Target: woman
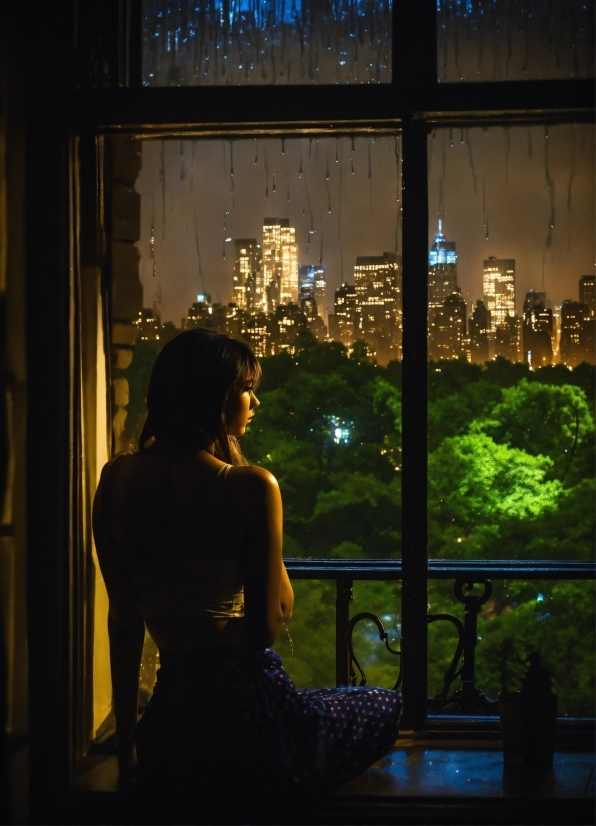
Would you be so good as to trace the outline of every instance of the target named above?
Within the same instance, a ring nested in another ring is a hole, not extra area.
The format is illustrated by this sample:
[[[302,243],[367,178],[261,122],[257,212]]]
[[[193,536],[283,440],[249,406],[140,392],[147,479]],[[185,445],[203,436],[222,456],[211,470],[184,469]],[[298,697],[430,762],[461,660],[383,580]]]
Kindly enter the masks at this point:
[[[176,788],[180,798],[216,805],[229,782],[241,809],[275,789],[279,795],[319,793],[354,777],[389,750],[397,735],[401,697],[391,690],[354,688],[296,692],[277,655],[270,651],[284,621],[291,618],[294,596],[282,558],[282,504],[277,480],[263,468],[247,465],[237,443],[260,405],[254,393],[260,377],[260,365],[246,344],[208,330],[196,329],[182,333],[165,346],[154,364],[147,396],[147,417],[136,454],[118,456],[104,468],[94,504],[94,531],[99,561],[109,595],[108,625],[120,771],[123,776],[136,762],[135,737],[140,775],[149,788]],[[152,700],[137,727],[137,690],[145,625],[159,649],[161,666]]]

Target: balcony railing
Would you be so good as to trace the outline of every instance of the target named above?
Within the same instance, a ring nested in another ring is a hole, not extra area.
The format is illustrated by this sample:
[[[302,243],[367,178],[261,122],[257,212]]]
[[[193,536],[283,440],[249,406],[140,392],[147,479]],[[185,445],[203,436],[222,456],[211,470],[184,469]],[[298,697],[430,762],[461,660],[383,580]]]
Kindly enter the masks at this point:
[[[596,562],[537,560],[513,560],[499,561],[435,559],[428,562],[428,579],[454,580],[454,595],[463,608],[463,618],[448,614],[428,614],[428,622],[447,621],[457,627],[458,639],[452,662],[445,675],[444,685],[441,692],[427,702],[428,711],[436,713],[447,709],[463,715],[493,715],[497,713],[497,704],[476,687],[475,654],[478,615],[492,593],[491,580],[596,580]],[[349,560],[325,559],[286,559],[285,564],[291,579],[336,580],[336,605],[335,622],[336,640],[335,653],[337,685],[356,685],[355,665],[360,674],[360,685],[366,684],[366,676],[352,648],[352,633],[359,620],[371,620],[377,625],[380,639],[391,653],[401,658],[401,652],[390,648],[388,636],[380,618],[369,612],[362,612],[350,618],[350,608],[355,580],[398,581],[402,579],[402,560],[377,559]],[[462,686],[450,694],[451,685],[459,678]],[[482,585],[484,590],[481,594],[472,593],[473,585]],[[401,680],[401,661],[395,687],[399,687]]]

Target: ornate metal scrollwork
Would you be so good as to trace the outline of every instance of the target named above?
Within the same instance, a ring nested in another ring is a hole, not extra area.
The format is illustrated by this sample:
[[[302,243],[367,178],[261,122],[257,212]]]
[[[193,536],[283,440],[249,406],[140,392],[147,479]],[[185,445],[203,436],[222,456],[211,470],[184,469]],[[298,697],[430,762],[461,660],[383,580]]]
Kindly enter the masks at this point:
[[[498,714],[498,702],[490,699],[475,687],[475,648],[477,644],[477,620],[483,604],[488,601],[492,593],[492,584],[488,579],[470,580],[464,578],[455,580],[454,589],[456,598],[464,604],[465,615],[463,623],[457,618],[447,614],[428,615],[428,623],[443,620],[448,621],[456,626],[458,633],[458,641],[455,654],[451,664],[445,673],[444,688],[430,702],[430,710],[440,710],[451,704],[454,711],[465,714]],[[481,595],[464,594],[464,587],[469,593],[475,584],[484,585],[484,591]],[[462,681],[462,688],[447,696],[452,683],[459,676]],[[460,658],[463,662],[458,669]]]
[[[402,676],[401,661],[401,651],[394,650],[389,644],[389,637],[384,625],[380,618],[374,614],[369,612],[361,612],[352,617],[348,625],[348,644],[351,670],[350,679],[351,685],[356,685],[356,677],[351,664],[355,664],[361,676],[359,686],[366,686],[367,682],[365,673],[355,655],[353,649],[353,631],[357,623],[365,619],[371,620],[377,627],[379,631],[379,639],[385,643],[386,648],[389,653],[400,657],[400,667],[397,680],[392,690],[397,690],[401,683]]]
[[[448,621],[455,625],[458,632],[458,642],[454,656],[451,663],[444,676],[444,685],[442,690],[433,698],[433,707],[442,707],[448,702],[447,696],[452,683],[461,674],[461,668],[458,669],[458,664],[463,652],[464,642],[464,627],[460,620],[453,616],[446,614],[428,614],[428,620],[429,624],[436,621],[443,620]]]

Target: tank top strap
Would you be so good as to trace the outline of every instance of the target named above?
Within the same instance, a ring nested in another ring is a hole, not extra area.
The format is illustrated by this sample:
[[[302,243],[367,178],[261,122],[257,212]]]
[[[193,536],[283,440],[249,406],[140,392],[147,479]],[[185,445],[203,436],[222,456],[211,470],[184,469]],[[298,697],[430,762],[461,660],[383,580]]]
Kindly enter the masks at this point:
[[[216,490],[221,492],[224,486],[225,481],[232,466],[228,464],[224,464],[217,472],[215,479],[215,484]]]

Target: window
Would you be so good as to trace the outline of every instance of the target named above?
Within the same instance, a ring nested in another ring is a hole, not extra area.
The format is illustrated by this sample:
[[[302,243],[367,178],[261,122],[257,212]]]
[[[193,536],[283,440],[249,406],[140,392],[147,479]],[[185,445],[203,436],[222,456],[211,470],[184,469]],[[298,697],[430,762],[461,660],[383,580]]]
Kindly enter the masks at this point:
[[[346,527],[333,511],[344,495],[348,502],[355,491],[343,486],[338,473],[327,491],[312,490],[318,497],[320,524],[304,527],[315,511],[304,517],[299,492],[287,479],[284,486],[286,498],[295,510],[288,520],[288,549],[294,557],[287,562],[303,604],[310,605],[317,628],[326,627],[319,647],[320,663],[315,668],[314,645],[304,644],[304,651],[285,652],[291,672],[291,659],[303,684],[330,680],[329,655],[335,650],[335,670],[338,681],[349,680],[349,653],[345,635],[350,614],[373,610],[388,627],[391,646],[397,648],[403,631],[402,649],[406,728],[423,728],[429,711],[442,710],[427,704],[428,695],[440,693],[441,674],[457,641],[445,623],[428,627],[427,606],[430,586],[432,612],[462,616],[463,606],[452,595],[453,581],[463,577],[465,582],[494,579],[492,601],[487,603],[478,622],[478,635],[490,640],[485,661],[482,646],[478,646],[476,685],[490,695],[501,686],[499,668],[525,653],[514,641],[507,657],[501,648],[508,636],[517,637],[528,627],[540,629],[535,642],[544,648],[544,604],[563,607],[570,594],[571,580],[593,580],[594,564],[574,554],[535,558],[526,563],[526,538],[513,537],[506,553],[495,558],[488,540],[474,557],[463,553],[456,534],[436,525],[434,508],[430,525],[430,564],[427,560],[429,524],[427,517],[427,447],[431,444],[430,472],[431,498],[436,484],[449,485],[449,475],[437,473],[437,451],[447,450],[445,433],[438,434],[437,425],[445,399],[454,395],[448,385],[460,362],[451,355],[462,355],[471,376],[474,364],[489,347],[514,348],[520,325],[512,322],[510,330],[496,330],[509,324],[512,300],[517,315],[523,315],[518,285],[540,292],[516,267],[514,282],[512,262],[522,258],[504,244],[487,252],[476,272],[476,292],[488,296],[484,308],[500,321],[493,331],[490,320],[483,325],[479,313],[474,320],[478,333],[474,345],[478,351],[473,357],[469,319],[463,327],[461,303],[452,288],[463,285],[464,239],[449,221],[459,209],[463,226],[467,209],[475,214],[467,222],[465,234],[480,235],[481,245],[499,236],[499,225],[492,187],[499,174],[493,157],[476,149],[478,140],[491,147],[498,140],[500,163],[509,162],[505,178],[513,193],[520,182],[514,179],[514,157],[521,139],[526,152],[528,134],[537,158],[542,139],[557,143],[560,130],[572,130],[576,122],[576,164],[582,152],[580,133],[585,134],[587,148],[591,133],[585,125],[592,103],[590,83],[578,75],[591,75],[588,37],[583,68],[567,80],[530,80],[525,84],[508,83],[498,78],[484,84],[484,75],[475,83],[451,83],[460,79],[437,71],[437,22],[446,7],[429,2],[410,4],[395,4],[391,37],[391,73],[387,71],[389,57],[380,56],[385,65],[373,83],[363,83],[353,67],[335,77],[337,50],[324,71],[332,73],[324,83],[312,84],[310,78],[293,92],[278,88],[269,74],[265,90],[256,75],[242,78],[233,74],[205,75],[206,54],[202,53],[200,66],[188,58],[188,43],[199,32],[189,15],[184,23],[173,19],[164,23],[156,6],[144,5],[144,38],[150,32],[171,33],[175,47],[169,64],[164,63],[165,52],[146,51],[142,71],[140,59],[130,61],[132,80],[127,89],[88,90],[80,103],[80,122],[99,133],[112,159],[105,169],[112,189],[109,199],[112,224],[111,254],[112,300],[113,344],[119,359],[113,371],[114,400],[113,421],[116,444],[133,439],[133,400],[138,389],[133,380],[135,360],[144,348],[151,349],[150,339],[156,335],[158,310],[163,323],[167,302],[173,300],[164,280],[167,268],[175,268],[176,255],[180,255],[188,276],[184,296],[167,317],[178,327],[179,318],[190,324],[228,312],[227,305],[246,303],[253,286],[258,300],[272,303],[275,336],[267,326],[271,319],[254,319],[244,331],[275,365],[275,359],[302,372],[308,350],[296,345],[295,327],[307,330],[306,341],[317,340],[317,316],[330,332],[332,325],[340,342],[346,325],[354,324],[355,313],[351,308],[358,304],[358,284],[366,285],[368,304],[361,299],[358,322],[363,344],[352,361],[362,372],[379,370],[377,409],[383,411],[394,430],[382,436],[399,436],[398,420],[402,432],[399,441],[374,442],[375,450],[362,455],[363,466],[376,468],[373,482],[359,482],[356,493],[367,501],[384,495],[384,488],[396,485],[383,475],[390,466],[401,484],[401,526],[397,508],[386,529],[387,544],[379,543],[379,531],[367,530],[377,544],[368,554],[363,541],[354,539],[353,531],[323,542],[321,528],[326,512],[334,514],[330,522],[336,532]],[[352,436],[358,426],[347,404],[337,410],[321,411],[319,436],[339,462],[354,456]],[[382,655],[382,647],[373,650],[374,625],[357,626],[354,638],[355,655],[365,662],[368,677],[391,685],[399,667],[392,654]],[[206,187],[214,200],[212,230],[206,213],[198,222],[188,192],[202,158],[213,158],[214,187]],[[258,174],[254,186],[259,198],[277,202],[272,212],[256,214],[257,224],[247,228],[235,223],[230,202],[242,203],[242,180]],[[361,251],[354,237],[345,236],[349,209],[369,209],[372,191],[373,210],[387,198],[387,213],[370,228],[363,216],[359,231],[378,235],[378,245]],[[590,331],[581,309],[567,306],[560,316],[569,319],[568,347],[580,346],[580,329]],[[576,256],[576,233],[581,234],[581,217],[575,201],[582,186],[579,171],[571,185],[571,257]],[[304,272],[304,303],[299,314],[276,313],[285,303],[281,295],[294,297],[301,287],[299,270],[296,284],[296,265],[314,268]],[[141,223],[129,233],[124,224],[116,226],[118,210],[134,202],[140,192],[142,202],[133,209]],[[532,296],[526,312],[539,332],[548,322],[548,306],[540,307],[538,296]],[[330,266],[334,268],[333,279],[326,269],[326,314],[314,313],[321,266]],[[450,181],[451,159],[443,171],[443,153],[464,168],[466,192],[456,192]],[[308,149],[315,154],[311,163],[318,165],[317,182],[309,192],[311,203],[299,184],[309,178],[306,171]],[[128,140],[138,170],[131,178],[121,174],[118,164]],[[565,714],[586,714],[588,693],[576,696],[569,690]],[[401,278],[401,308],[386,301],[385,287],[398,273]],[[138,254],[133,250],[139,237],[142,284],[162,285],[141,302],[138,278]],[[267,289],[273,282],[264,283],[263,274],[270,263],[279,268],[279,297]],[[540,258],[548,231],[550,196],[547,183],[546,214],[539,219]],[[263,392],[283,408],[285,388],[273,385],[273,373],[268,390],[266,374]],[[171,233],[180,233],[180,242],[168,251],[162,233],[164,216],[167,225],[171,217]],[[590,582],[582,581],[573,593],[574,604],[588,604]],[[362,186],[352,202],[339,195],[347,192],[352,180],[350,161]],[[387,312],[388,330],[402,328],[402,336],[379,335],[379,317]],[[119,279],[125,270],[136,277],[134,291],[120,290]],[[429,325],[437,331],[427,343],[428,281],[434,290]],[[462,366],[464,376],[455,395],[465,398],[473,384]],[[227,293],[217,286],[216,268],[232,278]],[[142,42],[139,20],[129,28],[137,35],[130,53],[138,58],[136,46]],[[247,450],[265,450],[254,431],[247,442]],[[387,162],[387,173],[378,178],[375,165],[382,155]],[[294,243],[305,252],[310,237],[309,259],[294,258]],[[297,618],[295,637],[312,640],[305,625],[302,631]],[[554,169],[556,151],[552,149],[548,169],[553,180],[559,182]],[[567,286],[556,301],[577,298]],[[293,58],[283,66],[293,66],[289,77],[296,79],[298,63]],[[558,607],[561,630],[569,621],[566,611]],[[435,259],[429,271],[429,255],[437,232]],[[184,11],[182,5],[167,4],[175,17]],[[264,65],[269,73],[276,47],[275,43]],[[206,234],[214,238],[214,254],[207,252]],[[537,174],[531,162],[524,165],[524,174]],[[312,544],[320,560],[303,551]],[[338,631],[333,642],[334,600]],[[541,384],[534,375],[527,385],[535,388]],[[490,388],[496,405],[506,403]],[[257,245],[261,246],[261,271],[257,265]],[[390,370],[394,371],[386,389],[382,383]],[[539,346],[531,345],[535,367]],[[566,375],[562,386],[575,392]],[[306,475],[320,472],[308,467],[300,469]],[[517,662],[511,671],[514,680],[521,666]],[[431,429],[427,439],[427,398]],[[548,255],[544,258],[547,277],[551,265]],[[552,245],[560,241],[558,222]],[[552,196],[559,199],[562,187],[556,186]],[[112,132],[125,132],[128,137],[113,138]],[[435,367],[428,368],[427,357],[429,350]],[[288,69],[284,68],[283,85],[288,83]],[[506,218],[507,204],[498,207]],[[199,87],[199,76],[210,82]],[[278,25],[292,27],[294,23],[281,21]],[[491,618],[502,615],[501,626]],[[376,8],[385,15],[387,7],[380,5]],[[476,175],[476,194],[470,196]],[[284,281],[286,271],[293,273],[289,281]],[[138,334],[145,344],[135,346]],[[522,319],[520,348],[524,346]],[[349,607],[352,587],[355,602]],[[237,266],[237,283],[231,266]],[[520,359],[519,370],[528,371]],[[455,420],[455,411],[449,411],[449,418]],[[522,527],[527,531],[530,522],[526,520]],[[334,283],[332,299],[328,285]],[[374,368],[372,358],[376,358],[379,368]],[[515,282],[518,292],[510,295]],[[183,246],[191,250],[182,256]],[[122,298],[134,294],[134,301]],[[142,158],[143,171],[137,175]],[[456,250],[448,247],[455,240]],[[149,79],[151,66],[155,78]],[[431,647],[427,658],[427,639]],[[549,70],[534,76],[544,77]],[[427,661],[432,669],[427,676]],[[300,179],[300,155],[303,175]],[[403,156],[403,170],[398,170]],[[372,172],[369,178],[369,156]],[[560,215],[560,204],[554,203]]]
[[[399,558],[401,511],[401,336],[400,177],[401,145],[398,133],[280,138],[237,136],[224,139],[138,141],[142,168],[134,186],[140,197],[139,269],[145,305],[139,313],[132,360],[123,374],[129,390],[122,430],[118,432],[118,449],[135,449],[141,431],[147,375],[160,348],[177,332],[201,325],[245,339],[260,357],[265,377],[258,391],[262,406],[242,445],[250,460],[271,470],[279,480],[284,494],[285,555],[297,558]],[[335,599],[331,582],[308,583],[302,604],[291,634],[297,638],[290,666],[316,684],[326,684],[335,662],[321,647],[321,622],[313,608]],[[385,616],[391,615],[395,633],[400,620],[392,585],[376,583],[372,591],[386,593],[376,607]],[[156,653],[148,641],[145,667],[149,676]],[[144,697],[152,678],[143,676]]]
[[[333,3],[316,0],[299,0],[286,4],[241,0],[226,4],[219,1],[214,3],[166,2],[162,0],[143,0],[143,84],[149,86],[204,85],[289,85],[355,83],[387,83],[391,81],[392,0],[343,0]]]
[[[593,550],[593,471],[591,458],[594,448],[593,391],[594,352],[561,345],[569,326],[561,308],[577,302],[591,266],[593,235],[588,222],[593,211],[593,125],[581,124],[546,126],[435,129],[429,137],[429,214],[438,216],[429,256],[429,555],[431,559],[592,560]],[[494,699],[510,675],[518,672],[531,647],[538,648],[553,677],[561,715],[589,715],[594,702],[593,685],[576,677],[591,672],[593,614],[589,607],[570,618],[566,606],[592,604],[590,583],[522,581],[493,582],[492,594],[482,608],[478,627],[477,666],[484,690]],[[434,626],[430,628],[429,685],[437,684],[432,665],[440,660],[443,673],[453,652],[440,649],[454,633]],[[431,614],[442,613],[453,598],[451,584],[437,581],[429,584]],[[584,329],[584,336],[593,340],[594,321]],[[567,636],[571,624],[577,633],[586,619],[584,632]]]
[[[464,3],[456,0],[437,0],[437,45],[438,79],[442,82],[498,81],[590,77],[594,76],[594,8],[581,0],[552,3],[541,0],[529,4],[519,0],[507,3],[502,0],[468,0]]]

